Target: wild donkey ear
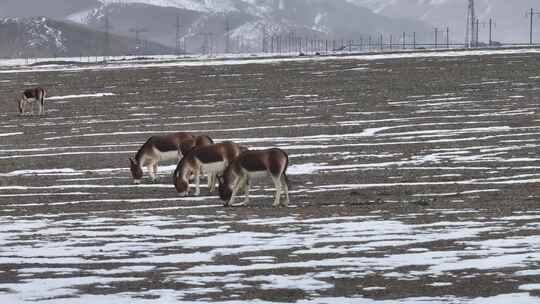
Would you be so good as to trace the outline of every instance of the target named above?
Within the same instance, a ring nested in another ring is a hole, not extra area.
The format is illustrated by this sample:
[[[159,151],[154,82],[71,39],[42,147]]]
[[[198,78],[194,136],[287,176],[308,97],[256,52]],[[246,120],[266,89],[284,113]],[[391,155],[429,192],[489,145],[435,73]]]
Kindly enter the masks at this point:
[[[134,158],[133,157],[129,157],[129,160],[131,164],[136,164],[136,162]]]

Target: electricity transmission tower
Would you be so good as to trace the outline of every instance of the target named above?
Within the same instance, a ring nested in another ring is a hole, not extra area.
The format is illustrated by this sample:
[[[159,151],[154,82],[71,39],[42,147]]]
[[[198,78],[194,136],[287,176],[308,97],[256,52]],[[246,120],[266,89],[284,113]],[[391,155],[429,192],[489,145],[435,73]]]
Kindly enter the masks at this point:
[[[490,18],[489,21],[489,45],[491,46],[493,43],[493,34],[492,36],[493,31],[493,27],[496,27],[496,23],[494,22],[492,18]]]
[[[176,33],[175,42],[176,48],[175,46],[176,55],[179,55],[181,51],[182,44],[181,29],[180,15],[178,14],[177,13],[176,22]]]
[[[467,21],[466,28],[466,36],[465,41],[466,47],[470,48],[476,46],[477,38],[476,20],[475,9],[474,0],[469,0],[468,3]]]
[[[144,54],[144,52],[141,41],[140,36],[140,34],[146,32],[147,30],[146,28],[136,27],[128,29],[130,32],[135,33],[135,45],[136,43],[135,50],[135,54],[139,55]]]
[[[230,53],[230,24],[228,15],[227,14],[225,21],[225,52],[226,54]]]
[[[110,52],[110,30],[111,28],[109,20],[109,7],[107,6],[105,7],[104,24],[105,34],[104,38],[103,53],[104,60],[107,60]]]
[[[271,42],[269,42],[269,37],[271,40],[272,36],[273,35],[269,35],[269,31],[266,25],[267,24],[259,23],[255,25],[254,30],[260,30],[261,38],[261,50],[263,53],[268,52],[271,45]],[[239,51],[242,52],[242,49],[246,47],[246,46],[243,42],[242,44]]]
[[[533,43],[533,22],[534,16],[539,16],[540,18],[540,11],[535,11],[532,7],[529,12],[526,13],[526,16],[529,17],[530,17],[530,45],[534,44]]]
[[[208,32],[200,33],[200,34],[203,38],[203,43],[201,49],[201,53],[207,55],[211,56],[212,55],[213,47],[213,37],[214,33]]]

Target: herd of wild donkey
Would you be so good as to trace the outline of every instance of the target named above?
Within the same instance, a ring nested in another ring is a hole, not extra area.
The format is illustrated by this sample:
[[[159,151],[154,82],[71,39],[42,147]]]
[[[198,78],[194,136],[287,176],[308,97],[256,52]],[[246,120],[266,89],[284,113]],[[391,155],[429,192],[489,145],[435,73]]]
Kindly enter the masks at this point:
[[[269,177],[273,180],[275,187],[275,196],[273,206],[285,206],[289,205],[288,182],[286,172],[288,165],[288,156],[283,150],[276,148],[264,150],[250,150],[245,147],[230,141],[215,143],[208,135],[197,135],[181,132],[160,136],[152,136],[143,144],[134,157],[129,157],[131,174],[135,183],[140,183],[143,177],[143,165],[147,166],[149,175],[154,182],[156,178],[158,162],[162,160],[179,160],[173,175],[173,182],[176,189],[182,196],[188,195],[190,187],[190,181],[193,176],[195,180],[195,195],[200,195],[200,175],[207,175],[209,192],[215,191],[216,181],[219,185],[218,191],[221,199],[225,201],[225,206],[239,206],[246,205],[249,201],[250,181],[257,178]],[[45,114],[44,100],[46,96],[46,90],[39,88],[25,90],[22,95],[17,101],[19,115],[33,114],[33,102],[39,103],[39,115]],[[245,200],[240,203],[234,204],[236,198],[242,190],[245,195]],[[281,193],[285,195],[285,201],[280,201]]]

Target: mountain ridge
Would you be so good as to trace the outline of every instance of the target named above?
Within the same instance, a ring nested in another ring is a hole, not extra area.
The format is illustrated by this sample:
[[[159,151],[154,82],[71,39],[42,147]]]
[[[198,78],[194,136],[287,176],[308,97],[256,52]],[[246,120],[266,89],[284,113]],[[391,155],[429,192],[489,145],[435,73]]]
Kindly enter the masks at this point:
[[[125,55],[133,52],[139,42],[127,37],[112,34],[108,35],[108,50],[106,46],[106,34],[82,25],[60,21],[45,17],[35,17],[25,18],[0,18],[0,38],[4,43],[0,44],[0,57],[8,58],[49,57],[69,57],[107,55]],[[151,42],[145,42],[147,48],[154,53],[172,53],[170,48]]]
[[[367,8],[361,7],[344,0],[331,1],[317,0],[299,0],[295,1],[269,0],[100,0],[101,5],[88,12],[86,16],[82,13],[71,15],[71,20],[85,23],[94,28],[104,24],[105,11],[109,12],[110,19],[116,32],[127,35],[136,27],[145,30],[145,35],[160,43],[172,46],[175,41],[174,23],[178,15],[182,21],[180,32],[182,40],[187,42],[187,49],[192,52],[200,52],[205,45],[205,40],[211,35],[213,48],[219,52],[225,51],[226,38],[234,44],[241,44],[244,51],[262,51],[263,36],[290,37],[317,39],[334,39],[357,40],[363,36],[382,34],[386,36],[403,31],[418,32],[418,38],[431,35],[428,26],[422,22],[379,16]],[[136,15],[137,25],[132,21]],[[227,22],[230,28],[226,27]]]

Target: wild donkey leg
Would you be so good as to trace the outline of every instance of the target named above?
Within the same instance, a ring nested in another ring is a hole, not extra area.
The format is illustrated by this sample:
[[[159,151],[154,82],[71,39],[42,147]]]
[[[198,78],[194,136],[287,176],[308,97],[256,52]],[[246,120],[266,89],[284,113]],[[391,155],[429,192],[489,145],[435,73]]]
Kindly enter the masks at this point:
[[[35,101],[38,103],[39,112],[39,115],[43,115],[44,113],[44,104],[43,99],[40,99],[38,100]]]
[[[277,177],[272,176],[273,181],[274,181],[276,193],[275,191],[275,199],[273,205],[275,207],[276,207],[280,206],[280,200],[281,186],[281,181],[280,177],[275,178]]]
[[[249,178],[245,177],[237,186],[238,188],[237,193],[241,191],[240,190],[244,189],[244,192],[245,198],[243,202],[236,204],[232,205],[236,207],[240,206],[244,206],[248,204],[249,202],[249,198],[250,186]]]
[[[153,182],[154,179],[155,180],[154,164],[153,163],[149,163],[147,166],[148,172],[149,175]]]
[[[213,173],[209,173],[207,174],[208,182],[208,187],[210,192],[214,192],[215,188],[215,174]]]
[[[158,177],[157,176],[158,164],[156,161],[153,165],[153,169],[154,175],[152,179],[154,181],[156,181]]]
[[[234,202],[239,192],[246,186],[245,184],[247,179],[245,179],[247,178],[243,176],[238,178],[237,178],[235,183],[233,186],[233,190],[231,198],[229,204],[234,207],[241,206],[245,205],[244,204],[244,203],[235,204]]]
[[[17,102],[17,104],[18,110],[20,115],[24,115],[25,104],[24,97],[20,98]]]
[[[251,186],[249,179],[247,179],[244,187],[245,191],[245,199],[243,203],[245,205],[247,205],[249,202],[249,194]]]
[[[195,196],[199,196],[200,194],[200,175],[201,169],[199,165],[199,168],[195,170],[195,179],[196,187]]]
[[[285,200],[282,204],[282,206],[288,206],[290,202],[289,199],[289,191],[286,177],[283,173],[280,178],[283,188],[285,196]]]

